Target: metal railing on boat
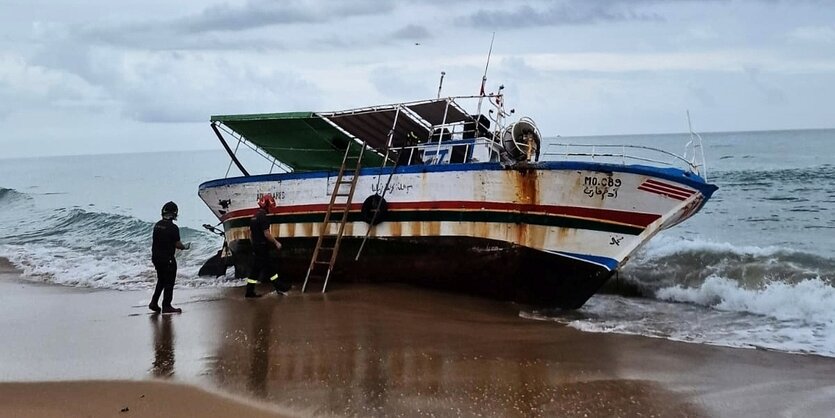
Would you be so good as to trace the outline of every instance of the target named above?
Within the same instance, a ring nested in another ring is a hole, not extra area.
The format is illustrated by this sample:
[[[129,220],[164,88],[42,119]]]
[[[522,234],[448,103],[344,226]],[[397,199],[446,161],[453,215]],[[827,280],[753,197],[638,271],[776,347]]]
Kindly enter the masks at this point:
[[[640,162],[656,164],[666,166],[683,168],[704,177],[705,173],[704,160],[696,158],[697,153],[693,152],[693,157],[689,159],[668,151],[648,146],[621,144],[578,144],[555,142],[546,142],[542,157],[551,160],[557,160],[574,161],[578,160],[619,164],[625,165],[632,162]]]

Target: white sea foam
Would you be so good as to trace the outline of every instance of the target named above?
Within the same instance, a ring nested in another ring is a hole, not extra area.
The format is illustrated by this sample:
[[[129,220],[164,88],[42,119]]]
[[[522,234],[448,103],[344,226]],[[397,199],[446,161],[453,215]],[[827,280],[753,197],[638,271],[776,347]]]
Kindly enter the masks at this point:
[[[687,288],[676,286],[663,289],[659,294],[660,300],[604,295],[596,295],[582,308],[575,312],[521,312],[521,316],[531,319],[556,321],[586,332],[630,334],[680,341],[734,347],[769,349],[788,352],[814,354],[835,357],[835,289],[818,279],[811,279],[792,285],[776,281],[760,289],[744,289],[731,280],[713,276],[697,288]]]
[[[740,287],[736,281],[711,275],[699,288],[686,288],[679,285],[658,290],[656,296],[662,300],[693,303],[725,311],[743,312],[767,316],[780,320],[799,320],[814,324],[835,326],[835,289],[819,279],[804,280],[796,284],[789,284],[777,281],[768,283],[761,289],[747,289]]]
[[[155,274],[149,263],[139,263],[135,255],[124,253],[114,253],[104,256],[100,253],[79,251],[75,249],[54,245],[32,244],[0,246],[0,256],[9,259],[14,265],[22,270],[25,277],[36,280],[76,287],[109,288],[124,290],[149,287],[154,284]]]
[[[156,282],[156,273],[150,261],[150,248],[153,223],[125,214],[92,211],[76,207],[40,205],[28,194],[9,189],[0,188],[0,197],[8,204],[27,204],[26,211],[10,210],[8,206],[0,206],[0,221],[7,225],[0,237],[0,257],[9,259],[28,279],[76,287],[103,288],[126,290],[152,288]],[[192,243],[191,250],[178,252],[178,271],[177,286],[194,287],[210,287],[238,285],[239,281],[217,278],[199,278],[197,272],[204,261],[215,254],[223,240],[207,232],[180,226],[182,241]]]
[[[76,287],[100,288],[124,290],[146,289],[155,286],[156,274],[150,259],[150,249],[135,242],[127,242],[122,246],[112,246],[94,245],[90,242],[76,241],[75,245],[69,246],[62,239],[55,241],[40,241],[21,244],[0,244],[0,256],[9,260],[13,265],[22,270],[24,277],[31,280]],[[176,282],[178,287],[205,287],[236,286],[242,283],[238,280],[233,280],[230,276],[215,278],[198,277],[197,272],[204,261],[214,254],[219,244],[216,239],[201,234],[193,237],[195,241],[189,251],[178,252],[178,276]],[[233,269],[229,268],[229,275],[233,274]]]

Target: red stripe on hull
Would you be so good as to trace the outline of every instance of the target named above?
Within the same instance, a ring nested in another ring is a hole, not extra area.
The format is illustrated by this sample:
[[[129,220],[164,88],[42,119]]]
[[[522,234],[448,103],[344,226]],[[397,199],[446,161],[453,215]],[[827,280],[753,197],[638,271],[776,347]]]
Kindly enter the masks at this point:
[[[692,190],[686,189],[665,183],[656,181],[651,179],[647,179],[643,185],[652,186],[659,189],[667,190],[667,191],[688,196],[688,197],[694,193]]]
[[[661,187],[653,185],[645,184],[638,187],[645,190],[652,190],[663,193],[671,195],[680,196],[678,197],[686,198],[693,194],[691,193],[685,193],[674,191]]]
[[[433,201],[429,202],[388,202],[388,210],[477,210],[500,211],[515,211],[536,214],[535,213],[592,219],[609,222],[645,227],[661,216],[656,214],[578,207],[547,205],[521,204],[497,202],[459,201]],[[309,205],[279,206],[271,213],[278,214],[321,212],[327,211],[327,204],[313,204]],[[233,211],[222,216],[221,220],[225,221],[230,219],[253,215],[258,209],[252,208]],[[352,202],[350,211],[361,211],[362,204]]]
[[[671,192],[665,190],[657,189],[642,184],[642,185],[637,188],[641,190],[670,197],[679,200],[684,200],[689,196],[684,196]]]

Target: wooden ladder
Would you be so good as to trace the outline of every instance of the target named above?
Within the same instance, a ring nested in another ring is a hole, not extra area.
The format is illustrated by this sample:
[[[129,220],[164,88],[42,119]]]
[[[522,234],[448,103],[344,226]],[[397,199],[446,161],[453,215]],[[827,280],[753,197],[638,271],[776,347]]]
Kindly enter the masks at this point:
[[[324,279],[322,293],[326,292],[328,281],[336,261],[355,190],[364,151],[366,147],[364,142],[358,156],[350,156],[351,146],[346,149],[331,195],[331,199],[327,208],[320,232],[302,288],[302,293],[306,290],[309,280],[314,277]],[[330,224],[338,221],[339,227],[335,234],[330,232]],[[348,192],[342,191],[341,186],[351,184]],[[345,170],[350,163],[354,165],[353,170]],[[333,219],[333,212],[337,212],[337,218]],[[350,180],[345,180],[345,175],[350,176]],[[320,273],[327,266],[326,272]]]

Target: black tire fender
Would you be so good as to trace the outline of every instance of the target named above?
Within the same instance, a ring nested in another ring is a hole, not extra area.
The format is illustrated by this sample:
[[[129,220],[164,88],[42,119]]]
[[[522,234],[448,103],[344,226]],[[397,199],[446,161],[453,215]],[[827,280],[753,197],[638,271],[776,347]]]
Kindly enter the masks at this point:
[[[374,194],[365,199],[362,205],[361,211],[362,219],[367,223],[373,225],[377,225],[385,220],[387,212],[387,202],[380,194]],[[377,213],[376,217],[374,216],[376,211]]]

